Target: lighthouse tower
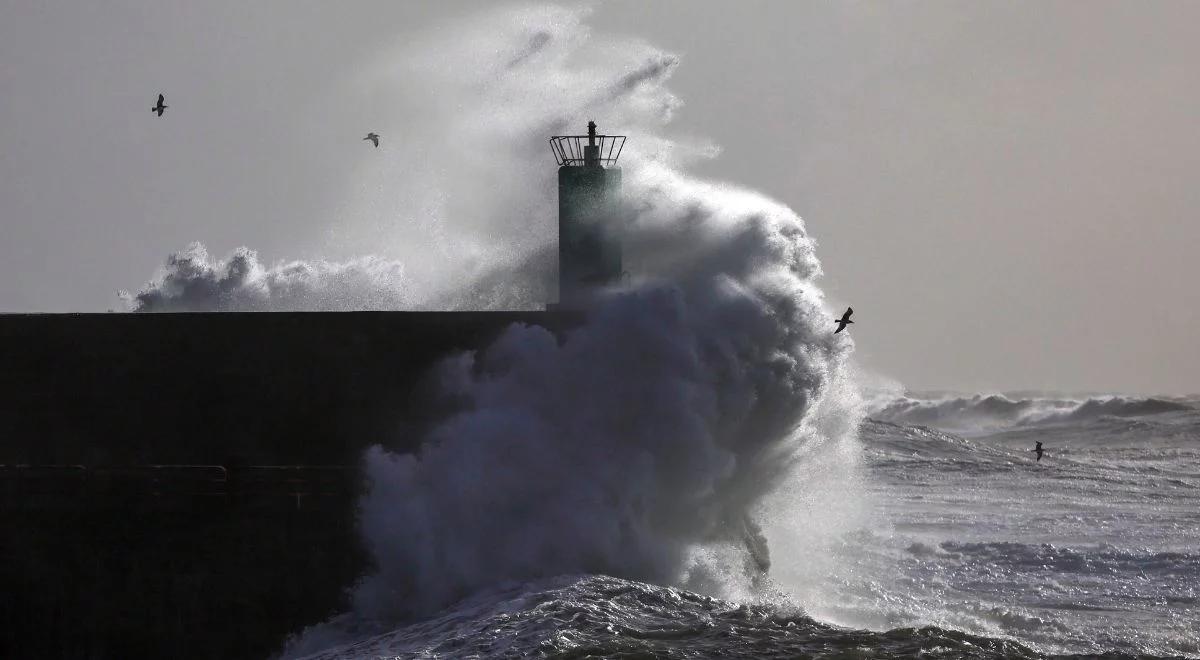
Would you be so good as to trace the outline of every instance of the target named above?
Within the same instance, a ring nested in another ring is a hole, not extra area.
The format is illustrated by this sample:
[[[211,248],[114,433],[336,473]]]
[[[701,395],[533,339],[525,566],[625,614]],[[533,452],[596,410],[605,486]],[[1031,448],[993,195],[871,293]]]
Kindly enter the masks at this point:
[[[618,282],[623,274],[620,219],[621,171],[616,165],[625,141],[625,136],[597,135],[595,122],[589,122],[587,136],[555,136],[549,139],[558,165],[559,223],[559,286],[558,307],[568,308],[581,306],[595,289]]]

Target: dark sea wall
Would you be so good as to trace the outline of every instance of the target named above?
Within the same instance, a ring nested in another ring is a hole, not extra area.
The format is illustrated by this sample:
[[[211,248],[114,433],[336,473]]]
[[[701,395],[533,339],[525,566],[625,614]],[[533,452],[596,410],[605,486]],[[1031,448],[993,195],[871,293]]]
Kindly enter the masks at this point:
[[[486,345],[512,323],[536,324],[558,333],[580,321],[577,314],[555,313],[279,313],[0,315],[0,595],[0,658],[263,658],[279,649],[286,636],[344,609],[346,588],[370,566],[356,530],[356,500],[363,486],[357,463],[364,448],[377,442],[396,449],[413,449],[422,427],[441,411],[427,389],[430,368],[442,357]]]
[[[222,464],[230,460],[256,464],[354,464],[362,448],[378,442],[397,447],[410,446],[420,421],[430,413],[420,385],[434,362],[452,352],[482,347],[512,323],[537,324],[560,330],[578,320],[569,313],[442,313],[366,312],[358,313],[244,313],[0,315],[0,464]]]
[[[308,510],[297,510],[281,500],[276,507],[244,508],[221,501],[169,507],[131,503],[121,506],[92,506],[75,509],[0,510],[0,593],[0,658],[108,660],[148,658],[263,659],[278,651],[285,637],[346,607],[346,590],[370,564],[357,538],[353,501],[346,499]]]

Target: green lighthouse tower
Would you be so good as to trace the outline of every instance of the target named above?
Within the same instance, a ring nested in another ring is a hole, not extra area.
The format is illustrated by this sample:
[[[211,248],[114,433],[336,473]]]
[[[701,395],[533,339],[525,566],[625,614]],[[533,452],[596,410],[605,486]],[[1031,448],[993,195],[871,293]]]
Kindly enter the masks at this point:
[[[625,136],[597,135],[595,122],[589,122],[587,136],[552,136],[550,143],[558,165],[559,223],[559,289],[558,304],[550,307],[576,307],[582,305],[591,293],[598,288],[617,283],[622,275],[622,240],[620,222],[621,171],[616,165],[625,141]]]

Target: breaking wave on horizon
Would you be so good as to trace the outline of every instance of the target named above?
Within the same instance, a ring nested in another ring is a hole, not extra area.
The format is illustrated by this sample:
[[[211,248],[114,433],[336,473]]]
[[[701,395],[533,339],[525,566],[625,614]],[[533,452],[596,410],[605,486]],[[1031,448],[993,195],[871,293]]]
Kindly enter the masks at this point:
[[[1001,394],[924,396],[904,395],[876,402],[868,414],[874,419],[901,424],[930,426],[962,433],[992,432],[1014,427],[1089,421],[1105,417],[1127,417],[1196,410],[1195,403],[1182,398],[1124,396],[1120,395],[1076,397],[1056,396],[1012,397]]]

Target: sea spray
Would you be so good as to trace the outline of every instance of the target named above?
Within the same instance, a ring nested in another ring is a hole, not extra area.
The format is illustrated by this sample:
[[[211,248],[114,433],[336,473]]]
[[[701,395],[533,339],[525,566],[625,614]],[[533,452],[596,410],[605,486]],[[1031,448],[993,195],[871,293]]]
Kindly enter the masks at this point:
[[[236,311],[351,311],[369,309],[399,309],[412,303],[401,263],[374,257],[364,257],[343,263],[292,261],[268,266],[261,263],[256,251],[240,247],[223,260],[212,258],[202,244],[194,243],[183,250],[169,256],[160,273],[136,294],[124,292],[120,294],[132,311],[145,312]]]
[[[747,558],[747,534],[759,520],[776,532],[815,518],[791,511],[772,495],[785,490],[792,506],[825,508],[833,519],[853,500],[854,436],[861,408],[847,373],[851,339],[834,335],[816,279],[821,273],[812,241],[795,212],[755,192],[690,177],[656,149],[666,142],[659,137],[651,154],[632,147],[625,158],[626,208],[623,216],[626,257],[637,268],[633,281],[594,300],[584,325],[559,338],[539,327],[513,326],[490,347],[444,361],[437,374],[444,395],[462,408],[429,431],[418,454],[404,455],[373,448],[365,460],[372,487],[362,504],[362,529],[378,568],[354,589],[354,616],[383,626],[431,614],[482,588],[573,573],[607,574],[749,598],[756,577]],[[664,84],[671,67],[643,67],[635,85],[621,75],[607,103],[631,103]],[[789,535],[794,550],[824,548],[853,518],[845,518]],[[790,576],[800,579],[802,558],[785,558]]]
[[[371,150],[359,169],[344,173],[347,199],[332,217],[325,244],[311,247],[309,254],[368,254],[381,262],[403,264],[402,273],[379,288],[367,285],[370,296],[327,296],[315,285],[312,301],[293,296],[282,302],[261,295],[260,279],[234,280],[254,289],[243,295],[209,286],[187,287],[187,278],[213,278],[204,267],[196,271],[178,268],[172,256],[160,275],[126,298],[139,310],[319,309],[328,304],[330,309],[539,309],[554,297],[557,278],[555,170],[546,140],[551,135],[581,131],[589,119],[597,119],[605,130],[633,134],[642,157],[672,162],[713,153],[709,145],[688,145],[657,136],[681,102],[663,85],[679,61],[675,56],[630,39],[591,38],[584,9],[549,6],[525,6],[478,13],[416,35],[405,34],[347,75],[343,88],[330,91],[345,103],[368,104],[380,121],[372,127],[385,137],[384,147]],[[330,256],[320,262],[348,275],[365,266],[357,259]],[[277,266],[263,266],[267,275],[293,264],[321,270],[316,262],[283,261]],[[203,259],[219,271],[238,260],[244,248],[221,260]],[[358,279],[378,282],[369,272]]]
[[[553,265],[550,250],[537,251],[514,264],[483,264],[458,289],[429,297],[427,284],[409,274],[403,262],[374,255],[342,261],[319,260],[315,261],[293,260],[264,265],[256,251],[243,247],[235,249],[225,259],[212,258],[204,244],[194,243],[183,250],[170,254],[158,273],[136,293],[121,290],[118,294],[130,311],[142,313],[175,312],[459,310],[532,309],[544,303],[548,294],[547,281]]]
[[[485,351],[448,361],[439,374],[447,395],[466,409],[435,427],[417,455],[394,455],[375,449],[366,460],[374,487],[363,504],[363,529],[380,570],[359,588],[355,605],[366,615],[390,618],[429,613],[487,584],[577,572],[604,573],[664,583],[680,582],[690,550],[709,541],[741,540],[744,520],[767,493],[791,476],[801,455],[829,439],[807,415],[829,392],[850,344],[828,334],[826,318],[802,272],[815,270],[796,216],[779,207],[749,205],[740,213],[720,215],[697,194],[706,190],[664,186],[652,201],[659,220],[668,216],[667,206],[689,214],[700,233],[721,233],[725,239],[692,246],[692,259],[669,281],[654,281],[608,295],[588,311],[588,322],[559,341],[540,327],[514,327]],[[724,574],[742,572],[739,565],[706,567]],[[642,220],[635,215],[629,236],[636,243]],[[827,403],[827,414],[848,414]],[[744,248],[730,254],[727,240]]]

